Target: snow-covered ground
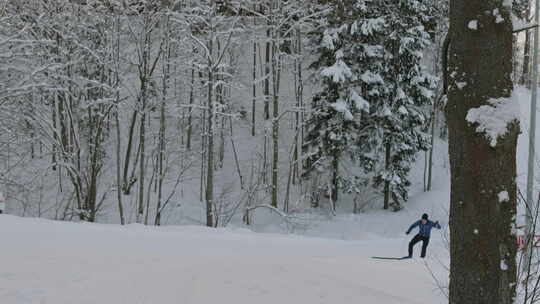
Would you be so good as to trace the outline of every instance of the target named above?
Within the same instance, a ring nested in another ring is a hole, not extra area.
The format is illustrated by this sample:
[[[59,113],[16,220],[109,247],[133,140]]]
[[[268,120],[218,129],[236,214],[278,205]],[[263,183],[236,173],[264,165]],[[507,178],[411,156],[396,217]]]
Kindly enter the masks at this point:
[[[157,228],[134,225],[123,227],[112,225],[57,222],[0,215],[1,244],[0,259],[0,304],[82,304],[89,303],[133,304],[258,303],[310,303],[375,303],[380,304],[443,303],[444,299],[424,262],[436,273],[443,273],[438,261],[445,251],[439,237],[435,235],[428,260],[386,261],[371,259],[372,255],[403,256],[407,238],[376,238],[357,241],[349,241],[267,234],[258,234],[245,230],[216,230],[190,226]]]
[[[437,284],[445,285],[447,280],[448,251],[445,246],[445,235],[447,231],[448,179],[444,163],[446,146],[441,144],[436,159],[438,169],[434,181],[434,190],[426,193],[417,190],[404,210],[397,212],[374,210],[355,215],[345,210],[333,217],[323,213],[311,215],[305,227],[294,231],[303,235],[256,233],[243,228],[211,229],[198,226],[180,226],[148,227],[137,225],[120,226],[116,225],[58,222],[43,219],[21,218],[9,215],[0,215],[1,246],[0,253],[0,304],[7,304],[123,304],[199,304],[220,303],[249,304],[280,303],[313,304],[317,303],[438,304],[446,300]],[[416,259],[399,261],[371,259],[372,256],[400,257],[406,255],[409,238],[403,232],[424,212],[428,212],[434,220],[440,220],[444,227],[442,231],[434,231],[426,260],[418,259],[420,243],[415,250]],[[279,231],[279,227],[260,226],[261,231]]]

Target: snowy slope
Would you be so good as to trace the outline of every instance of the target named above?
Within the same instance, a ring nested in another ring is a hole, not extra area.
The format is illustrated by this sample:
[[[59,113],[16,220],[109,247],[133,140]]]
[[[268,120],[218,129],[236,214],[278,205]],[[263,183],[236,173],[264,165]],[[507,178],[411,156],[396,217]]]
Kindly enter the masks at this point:
[[[138,225],[126,226],[59,222],[0,215],[0,231],[10,231],[2,236],[2,248],[0,252],[0,304],[68,303],[193,304],[219,303],[252,304],[276,303],[389,304],[426,303],[435,304],[447,302],[429,271],[445,286],[447,279],[448,252],[445,245],[449,191],[447,148],[443,142],[438,142],[435,151],[434,189],[430,192],[422,192],[423,159],[419,159],[418,164],[412,172],[414,184],[410,200],[402,211],[396,213],[380,210],[371,210],[354,216],[349,209],[340,210],[335,218],[326,212],[310,214],[304,227],[297,228],[293,232],[315,237],[250,232],[246,229],[207,229],[203,227],[188,226],[146,227]],[[434,231],[426,260],[389,261],[373,260],[372,256],[400,257],[405,255],[409,238],[403,231],[424,212],[428,212],[432,219],[441,221],[444,227],[442,232]],[[283,232],[276,224],[276,217],[271,217],[269,225],[262,224],[251,229],[264,232],[272,231]],[[192,215],[198,213],[185,209]]]
[[[387,239],[363,241],[344,241],[266,234],[257,234],[243,230],[211,230],[199,227],[176,227],[156,228],[133,225],[125,227],[109,225],[66,223],[1,215],[0,220],[0,231],[4,231],[0,253],[0,304],[38,303],[43,304],[128,303],[132,304],[167,303],[183,304],[208,303],[338,303],[342,304],[353,303],[403,304],[412,303],[442,303],[444,299],[423,263],[418,259],[406,261],[380,261],[369,257],[391,252],[395,255],[402,253],[405,240]],[[433,247],[433,253],[444,251],[436,241]],[[435,258],[429,258],[428,262],[437,269]]]

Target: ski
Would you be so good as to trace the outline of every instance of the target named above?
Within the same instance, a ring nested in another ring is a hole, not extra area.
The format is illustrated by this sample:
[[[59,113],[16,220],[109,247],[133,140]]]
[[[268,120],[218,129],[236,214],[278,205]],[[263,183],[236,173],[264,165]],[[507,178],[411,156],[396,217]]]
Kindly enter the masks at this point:
[[[370,257],[374,259],[389,260],[398,260],[411,259],[407,256],[403,257],[385,257],[373,256],[375,257]]]

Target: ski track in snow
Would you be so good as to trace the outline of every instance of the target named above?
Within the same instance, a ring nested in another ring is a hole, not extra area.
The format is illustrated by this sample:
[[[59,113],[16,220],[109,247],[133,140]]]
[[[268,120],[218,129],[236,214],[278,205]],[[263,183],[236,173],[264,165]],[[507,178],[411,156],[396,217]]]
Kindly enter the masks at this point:
[[[124,226],[56,222],[2,215],[0,219],[0,231],[10,231],[2,237],[2,249],[0,253],[0,304],[53,304],[128,303],[132,304],[169,303],[196,304],[201,303],[337,303],[341,304],[354,303],[406,304],[443,303],[443,298],[420,258],[404,261],[379,261],[369,258],[375,254],[401,255],[409,238],[354,241],[345,241],[270,234],[258,234],[241,230],[214,230],[193,226],[156,228],[134,225]],[[431,248],[434,256],[445,250],[436,241]],[[437,264],[434,258],[429,264]]]

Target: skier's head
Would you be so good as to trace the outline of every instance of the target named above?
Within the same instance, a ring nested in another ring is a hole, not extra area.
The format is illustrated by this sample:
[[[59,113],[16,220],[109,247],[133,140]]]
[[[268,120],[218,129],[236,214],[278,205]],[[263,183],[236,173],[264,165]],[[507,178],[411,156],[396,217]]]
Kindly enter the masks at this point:
[[[423,223],[425,224],[427,222],[428,218],[428,214],[426,213],[424,213],[421,218],[422,222]]]

